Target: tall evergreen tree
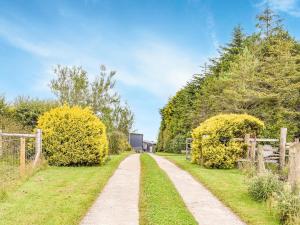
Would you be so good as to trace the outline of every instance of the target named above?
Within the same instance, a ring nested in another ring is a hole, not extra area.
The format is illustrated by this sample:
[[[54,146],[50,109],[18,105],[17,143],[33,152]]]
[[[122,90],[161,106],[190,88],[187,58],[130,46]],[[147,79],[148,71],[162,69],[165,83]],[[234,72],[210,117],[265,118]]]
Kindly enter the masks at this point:
[[[236,56],[241,52],[245,45],[245,35],[241,26],[239,25],[233,28],[232,37],[230,43],[229,43],[223,47],[220,48],[219,53],[220,56],[218,58],[214,58],[209,61],[211,62],[210,69],[210,75],[218,75],[222,72],[228,71],[230,62],[234,60],[235,60]]]
[[[267,6],[267,8],[260,14],[256,17],[258,21],[256,25],[256,26],[259,30],[259,34],[264,38],[267,38],[275,34],[282,29],[282,19],[278,16],[280,15],[275,14],[269,6]]]
[[[200,123],[212,116],[222,113],[247,113],[255,116],[263,120],[267,126],[264,135],[268,137],[278,137],[279,132],[281,127],[287,127],[289,131],[289,137],[300,136],[300,44],[291,37],[287,30],[283,27],[281,18],[273,12],[270,8],[266,8],[261,14],[257,16],[258,23],[257,24],[258,32],[248,36],[244,35],[240,26],[234,28],[232,39],[230,43],[220,49],[220,57],[211,60],[211,64],[205,74],[198,86],[193,89],[193,98],[188,94],[189,84],[176,94],[161,111],[162,119],[159,136],[159,145],[162,150],[167,151],[171,149],[168,145],[172,144],[177,139],[176,135],[185,134],[187,138],[190,131]],[[187,96],[189,100],[182,97]],[[187,124],[187,126],[182,126],[182,124]]]

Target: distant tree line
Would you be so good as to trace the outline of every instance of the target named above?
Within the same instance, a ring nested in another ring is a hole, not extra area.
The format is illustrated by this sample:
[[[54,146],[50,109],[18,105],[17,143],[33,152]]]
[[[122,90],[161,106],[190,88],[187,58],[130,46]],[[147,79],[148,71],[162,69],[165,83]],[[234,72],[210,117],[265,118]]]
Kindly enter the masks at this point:
[[[300,43],[293,38],[285,28],[280,17],[273,12],[270,8],[266,8],[257,18],[257,32],[250,35],[245,34],[241,26],[234,27],[232,38],[229,44],[220,48],[218,57],[210,59],[208,67],[202,74],[196,75],[180,90],[168,102],[160,111],[162,117],[158,139],[158,150],[177,152],[184,148],[184,138],[190,137],[192,129],[198,126],[202,122],[215,115],[222,113],[246,113],[259,118],[265,122],[266,128],[263,135],[271,137],[277,136],[281,127],[288,127],[290,137],[300,136]]]
[[[101,119],[106,126],[109,137],[120,136],[121,133],[127,136],[133,125],[134,120],[134,116],[127,103],[123,103],[120,96],[115,90],[115,77],[116,71],[110,71],[109,73],[104,65],[100,66],[100,70],[99,75],[95,76],[94,80],[90,81],[87,72],[81,67],[76,66],[72,67],[62,66],[58,65],[54,70],[56,76],[49,84],[51,90],[57,98],[53,100],[44,100],[36,98],[26,97],[17,97],[14,101],[9,103],[4,96],[0,96],[0,129],[12,132],[31,131],[36,127],[38,118],[42,114],[58,106],[63,105],[87,107],[90,107],[95,114]],[[118,135],[112,135],[115,131]]]
[[[114,131],[118,131],[128,135],[129,132],[133,125],[134,117],[132,112],[127,104],[122,104],[120,95],[114,90],[116,82],[114,78],[116,72],[112,71],[108,72],[105,66],[101,64],[99,75],[95,77],[93,81],[89,81],[87,73],[82,67],[67,67],[58,65],[54,71],[56,75],[56,79],[53,79],[50,83],[50,87],[52,91],[57,97],[59,104],[67,104],[71,106],[91,107],[95,114],[105,123],[108,133]]]

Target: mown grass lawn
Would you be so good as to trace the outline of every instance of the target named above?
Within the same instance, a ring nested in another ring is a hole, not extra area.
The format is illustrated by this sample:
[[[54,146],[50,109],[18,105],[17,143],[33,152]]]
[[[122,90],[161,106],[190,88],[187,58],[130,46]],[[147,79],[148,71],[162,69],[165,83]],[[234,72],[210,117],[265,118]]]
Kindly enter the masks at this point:
[[[50,167],[40,171],[26,181],[14,191],[8,194],[8,197],[0,202],[0,225],[65,225],[78,224],[81,219],[85,214],[105,185],[119,164],[129,153],[123,153],[123,154],[111,157],[111,159],[106,165],[98,167]]]
[[[197,223],[192,216],[185,206],[182,200],[171,181],[165,173],[165,172],[160,169],[155,161],[147,154],[141,154],[141,166],[140,201],[140,225],[196,225]]]
[[[187,171],[209,189],[213,193],[223,202],[235,212],[245,222],[250,225],[276,225],[280,224],[278,218],[274,214],[270,212],[269,208],[266,203],[260,203],[252,200],[247,191],[247,187],[246,183],[247,177],[240,172],[239,170],[235,169],[226,170],[222,169],[207,169],[203,168],[198,165],[193,164],[186,160],[184,155],[162,153],[158,153],[173,162],[178,166]]]

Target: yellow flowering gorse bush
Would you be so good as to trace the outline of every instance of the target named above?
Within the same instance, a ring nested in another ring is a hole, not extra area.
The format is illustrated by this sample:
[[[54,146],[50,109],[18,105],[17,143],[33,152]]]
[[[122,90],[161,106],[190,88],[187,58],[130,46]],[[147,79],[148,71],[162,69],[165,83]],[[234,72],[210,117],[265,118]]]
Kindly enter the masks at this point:
[[[235,166],[236,161],[244,156],[246,148],[243,142],[232,141],[232,138],[243,138],[247,133],[253,136],[259,134],[264,127],[264,123],[260,120],[252,116],[245,114],[222,114],[210,118],[200,124],[200,126],[194,129],[192,133],[193,140],[192,147],[192,161],[198,164],[202,164],[206,167],[213,168],[231,168]]]
[[[43,133],[43,149],[46,158],[51,165],[65,166],[92,165],[101,164],[106,161],[108,154],[108,143],[106,133],[106,127],[94,113],[88,108],[63,106],[51,110],[40,117],[38,121],[38,128],[42,129]]]

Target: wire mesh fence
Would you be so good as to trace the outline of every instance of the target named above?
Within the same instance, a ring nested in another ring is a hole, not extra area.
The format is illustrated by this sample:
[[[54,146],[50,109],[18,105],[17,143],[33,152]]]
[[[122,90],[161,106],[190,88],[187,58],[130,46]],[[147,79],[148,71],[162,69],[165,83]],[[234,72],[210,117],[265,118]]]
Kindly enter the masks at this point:
[[[11,187],[17,183],[21,178],[31,173],[36,165],[41,153],[41,132],[39,131],[35,134],[14,134],[2,133],[0,130],[0,191],[5,190]]]

